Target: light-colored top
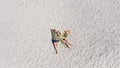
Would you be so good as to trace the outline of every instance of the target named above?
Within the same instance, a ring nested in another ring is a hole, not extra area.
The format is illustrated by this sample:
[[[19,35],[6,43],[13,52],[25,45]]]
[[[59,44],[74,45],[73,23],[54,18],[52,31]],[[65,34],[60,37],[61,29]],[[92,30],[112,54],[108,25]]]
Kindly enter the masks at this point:
[[[65,33],[63,34],[65,38],[69,37],[67,36],[69,35]]]
[[[64,34],[60,34],[59,39],[61,42],[63,44],[67,47],[66,43],[65,45],[63,38],[64,39],[68,37],[68,34],[62,33]]]
[[[60,35],[59,39],[62,40],[68,37],[68,36],[69,35],[64,33]]]
[[[55,40],[59,40],[59,39],[56,32],[54,32],[51,28],[52,39]]]

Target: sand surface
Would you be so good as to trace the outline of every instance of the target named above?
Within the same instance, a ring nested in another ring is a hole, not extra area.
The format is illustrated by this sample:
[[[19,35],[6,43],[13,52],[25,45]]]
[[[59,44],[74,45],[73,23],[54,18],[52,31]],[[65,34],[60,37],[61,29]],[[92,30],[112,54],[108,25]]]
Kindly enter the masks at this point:
[[[0,68],[120,68],[120,0],[0,0]],[[69,29],[73,32],[69,39],[73,45],[71,49],[67,48],[64,46],[60,44],[59,49],[59,54],[55,54],[55,51],[51,42],[51,34],[50,29],[58,29],[61,31],[65,31],[63,30]]]

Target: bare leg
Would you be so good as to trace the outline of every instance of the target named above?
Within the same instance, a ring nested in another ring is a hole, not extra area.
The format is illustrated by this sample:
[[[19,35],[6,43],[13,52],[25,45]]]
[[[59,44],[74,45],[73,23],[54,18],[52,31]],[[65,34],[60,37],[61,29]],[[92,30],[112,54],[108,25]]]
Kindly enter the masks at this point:
[[[55,42],[53,45],[56,52],[57,55],[58,53],[58,42]]]
[[[71,47],[68,43],[64,43],[66,44],[68,48],[72,48]]]
[[[71,46],[71,43],[67,40],[69,39],[65,39],[65,42]]]
[[[64,39],[63,42],[63,43],[67,45],[66,46],[70,48],[69,42],[68,44]]]

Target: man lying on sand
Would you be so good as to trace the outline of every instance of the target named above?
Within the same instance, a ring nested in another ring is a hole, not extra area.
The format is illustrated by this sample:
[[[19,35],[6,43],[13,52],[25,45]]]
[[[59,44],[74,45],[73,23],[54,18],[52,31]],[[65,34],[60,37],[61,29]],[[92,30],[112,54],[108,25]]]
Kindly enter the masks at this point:
[[[52,38],[52,42],[56,52],[57,55],[58,52],[58,48],[57,48],[59,43],[58,32],[56,29],[51,29]]]

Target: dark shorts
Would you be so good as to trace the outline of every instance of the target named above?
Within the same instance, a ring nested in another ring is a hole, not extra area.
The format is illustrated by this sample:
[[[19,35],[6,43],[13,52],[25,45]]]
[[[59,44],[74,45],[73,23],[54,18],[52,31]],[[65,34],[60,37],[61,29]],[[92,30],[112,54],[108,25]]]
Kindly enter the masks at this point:
[[[59,42],[59,40],[53,40],[52,38],[52,42],[54,45],[55,42]]]

